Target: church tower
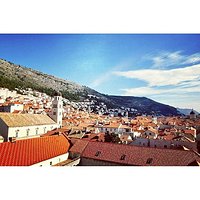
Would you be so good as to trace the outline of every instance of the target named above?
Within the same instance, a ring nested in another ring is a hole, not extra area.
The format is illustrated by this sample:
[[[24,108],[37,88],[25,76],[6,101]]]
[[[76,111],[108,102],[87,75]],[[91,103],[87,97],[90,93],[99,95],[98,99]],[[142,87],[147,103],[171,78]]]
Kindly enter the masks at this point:
[[[58,125],[58,127],[62,127],[62,117],[63,107],[63,103],[61,93],[57,92],[55,92],[53,101],[52,102],[52,110],[51,117]]]

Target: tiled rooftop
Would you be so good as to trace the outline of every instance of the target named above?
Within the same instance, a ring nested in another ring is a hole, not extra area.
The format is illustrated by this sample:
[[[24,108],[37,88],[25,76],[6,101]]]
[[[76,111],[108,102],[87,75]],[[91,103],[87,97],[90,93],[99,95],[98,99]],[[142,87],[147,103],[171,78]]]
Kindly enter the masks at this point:
[[[70,145],[68,140],[62,135],[56,136],[51,136],[35,138],[23,140],[17,140],[17,141],[13,143],[9,142],[0,143],[0,166],[29,166],[48,159],[67,153]]]
[[[186,166],[196,160],[200,160],[199,156],[197,156],[194,152],[190,151],[179,150],[167,149],[161,149],[144,147],[140,147],[129,145],[127,145],[108,143],[92,142],[90,141],[82,152],[81,157],[100,160],[105,161],[121,164],[127,165],[146,166]],[[124,159],[121,159],[122,155],[126,155]],[[150,163],[149,161],[148,163],[148,158],[152,158]],[[95,156],[97,152],[100,152],[98,156]]]
[[[87,140],[83,140],[77,139],[77,140],[74,144],[69,150],[70,152],[77,153],[82,153],[86,146],[88,145],[89,141]]]
[[[40,114],[24,114],[6,113],[0,113],[0,119],[1,119],[5,122],[7,126],[12,127],[28,126],[37,125],[54,124],[56,123],[51,119],[51,118],[46,115]]]

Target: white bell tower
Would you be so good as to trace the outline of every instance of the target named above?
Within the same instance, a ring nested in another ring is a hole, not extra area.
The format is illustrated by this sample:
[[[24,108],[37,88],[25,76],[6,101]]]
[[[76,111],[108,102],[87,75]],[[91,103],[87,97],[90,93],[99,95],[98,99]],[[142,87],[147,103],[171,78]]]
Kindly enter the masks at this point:
[[[61,93],[57,92],[54,94],[54,98],[52,102],[52,110],[51,117],[58,125],[58,127],[62,127],[62,117],[63,107],[63,103]]]

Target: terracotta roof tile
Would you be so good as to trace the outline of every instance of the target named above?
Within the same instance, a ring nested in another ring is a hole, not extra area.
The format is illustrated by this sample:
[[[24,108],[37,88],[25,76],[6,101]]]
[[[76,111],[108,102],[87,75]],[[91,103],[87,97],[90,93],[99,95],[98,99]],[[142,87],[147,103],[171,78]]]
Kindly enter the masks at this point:
[[[89,141],[85,140],[77,139],[77,141],[75,141],[74,145],[71,147],[69,151],[72,152],[78,153],[82,153],[85,148],[87,145]]]
[[[0,144],[0,166],[29,166],[48,159],[67,153],[70,145],[68,140],[62,135],[58,136],[55,136],[41,137],[29,139],[21,140],[17,140],[17,141],[13,143],[9,142],[5,142]]]
[[[105,125],[102,127],[109,128],[119,128],[120,124],[116,123],[112,123],[110,124]]]
[[[196,160],[199,160],[199,156],[197,156],[194,152],[190,151],[179,150],[167,149],[161,149],[155,148],[141,147],[129,145],[118,144],[108,143],[103,143],[90,141],[85,148],[81,156],[82,157],[99,160],[111,162],[125,165],[148,166],[185,166]],[[97,152],[101,152],[99,156],[95,156]],[[121,159],[121,158],[124,154],[125,155],[125,159]],[[151,159],[151,161],[148,160]]]

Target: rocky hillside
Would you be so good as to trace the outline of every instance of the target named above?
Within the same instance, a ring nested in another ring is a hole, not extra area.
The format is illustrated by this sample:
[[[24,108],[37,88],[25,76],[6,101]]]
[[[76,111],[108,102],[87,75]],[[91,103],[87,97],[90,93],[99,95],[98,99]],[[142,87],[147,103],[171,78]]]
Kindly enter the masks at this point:
[[[19,65],[16,65],[10,62],[0,59],[0,86],[4,86],[4,85],[11,89],[13,89],[16,87],[29,87],[34,89],[38,89],[40,91],[48,92],[56,91],[60,90],[61,91],[72,98],[76,99],[76,95],[83,95],[83,96],[87,95],[85,89],[81,86],[73,82],[55,77],[51,75],[48,75],[44,73],[34,70],[30,68],[23,67]],[[8,84],[5,83],[8,82]]]
[[[113,102],[118,105],[125,105],[128,107],[133,108],[137,110],[142,114],[150,114],[167,115],[176,115],[180,113],[176,111],[178,110],[177,109],[171,106],[162,104],[145,97],[141,97],[123,96],[109,96],[109,97],[112,101]]]
[[[150,99],[143,97],[135,97],[119,96],[105,95],[98,92],[88,87],[79,85],[71,81],[62,79],[25,67],[12,63],[2,59],[0,59],[0,87],[6,87],[10,89],[21,88],[31,88],[39,91],[44,92],[50,95],[55,91],[61,91],[62,95],[72,101],[82,101],[88,98],[88,95],[93,95],[98,101],[103,102],[107,105],[108,108],[114,108],[125,107],[137,109],[136,110],[141,113],[151,114],[170,115],[175,115],[179,114],[176,108],[156,102]]]

